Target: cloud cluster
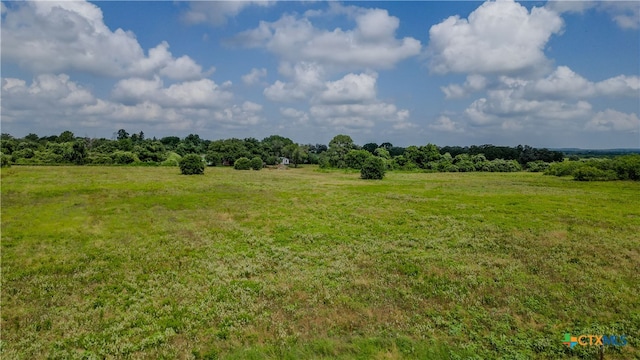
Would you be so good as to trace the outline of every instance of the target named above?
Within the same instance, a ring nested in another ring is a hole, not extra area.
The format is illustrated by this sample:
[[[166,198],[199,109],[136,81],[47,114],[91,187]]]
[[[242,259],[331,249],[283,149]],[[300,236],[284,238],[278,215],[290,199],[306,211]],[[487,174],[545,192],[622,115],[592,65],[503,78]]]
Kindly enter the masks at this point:
[[[606,13],[610,15],[612,19],[620,28],[634,30],[640,28],[640,7],[637,2],[633,1],[566,1],[552,0],[547,2],[546,7],[559,13],[571,12],[572,13],[583,13],[592,9]]]
[[[550,67],[551,63],[545,56],[544,50],[550,37],[561,32],[564,25],[559,14],[565,11],[584,11],[598,5],[584,2],[559,2],[543,8],[532,7],[530,11],[523,6],[510,0],[486,2],[470,14],[467,20],[454,15],[431,27],[427,54],[431,71],[437,74],[456,73],[467,73],[467,80],[462,84],[451,84],[440,87],[446,99],[460,99],[475,93],[480,93],[479,97],[471,102],[463,112],[441,115],[427,127],[438,132],[460,132],[472,127],[475,131],[499,131],[503,132],[528,131],[544,128],[548,131],[579,131],[583,130],[612,131],[638,131],[636,113],[627,114],[611,109],[599,111],[588,100],[602,98],[637,98],[640,90],[640,77],[633,75],[620,75],[594,83],[565,66]],[[606,9],[625,9],[607,5]]]
[[[274,1],[237,0],[233,1],[193,1],[188,3],[188,10],[184,12],[181,16],[184,21],[190,24],[208,23],[213,26],[220,26],[226,24],[229,18],[237,15],[246,8],[252,6],[260,6],[265,7],[273,5]]]
[[[391,68],[400,61],[419,54],[421,47],[421,42],[409,36],[398,40],[395,35],[399,25],[399,19],[389,15],[385,9],[363,9],[355,15],[356,28],[346,31],[339,28],[330,31],[315,27],[309,17],[290,15],[285,15],[275,22],[261,21],[258,27],[238,34],[232,41],[236,44],[248,47],[262,47],[284,60],[291,62],[315,62],[332,69],[349,70],[364,68],[377,69]]]
[[[95,5],[87,2],[51,1],[17,3],[12,4],[12,9],[6,12],[2,25],[2,45],[3,57],[29,70],[39,73],[56,73],[70,70],[81,71],[101,76],[111,77],[134,76],[146,77],[156,73],[175,80],[188,80],[205,76],[201,66],[188,56],[174,57],[169,50],[169,46],[165,41],[145,53],[133,33],[119,29],[112,31],[104,24],[102,11]]]
[[[280,60],[279,72],[285,80],[277,80],[265,88],[264,95],[269,101],[285,103],[309,102],[308,112],[291,108],[281,108],[281,115],[298,122],[306,123],[312,120],[315,124],[336,129],[369,129],[379,124],[385,123],[396,129],[415,126],[408,121],[409,111],[378,99],[376,85],[379,74],[374,70],[392,68],[399,62],[420,53],[421,45],[419,41],[409,37],[398,39],[395,35],[400,23],[398,18],[389,15],[385,9],[365,9],[353,6],[345,7],[338,4],[331,4],[328,11],[309,11],[302,16],[284,15],[275,22],[260,22],[258,27],[238,34],[232,41],[242,46],[263,48],[276,55]],[[354,23],[354,28],[349,30],[338,28],[328,30],[315,27],[311,21],[315,16],[347,15]],[[337,73],[343,73],[342,77],[330,78]]]
[[[429,31],[430,41],[427,53],[430,59],[429,65],[432,71],[439,74],[451,73],[514,73],[532,69],[545,65],[544,47],[551,36],[560,32],[563,27],[563,21],[556,12],[543,8],[533,7],[530,12],[523,6],[511,0],[502,0],[494,2],[486,2],[470,14],[467,20],[454,15],[440,23],[432,26]]]

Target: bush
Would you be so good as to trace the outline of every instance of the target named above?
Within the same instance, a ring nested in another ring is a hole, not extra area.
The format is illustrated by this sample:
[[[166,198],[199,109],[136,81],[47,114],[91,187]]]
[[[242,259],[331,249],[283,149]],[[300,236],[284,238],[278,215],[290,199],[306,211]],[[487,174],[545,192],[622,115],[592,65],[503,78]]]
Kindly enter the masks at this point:
[[[538,161],[528,162],[526,165],[527,169],[531,172],[543,172],[547,170],[549,168],[550,164],[545,162],[541,160],[536,160]]]
[[[386,167],[385,163],[383,159],[379,157],[369,157],[365,162],[362,167],[361,172],[361,179],[383,179],[384,175],[385,175]]]
[[[180,160],[179,164],[182,175],[200,175],[204,174],[205,165],[201,156],[196,154],[187,154]]]
[[[11,156],[3,154],[1,156],[1,162],[0,167],[10,167],[11,165]]]
[[[163,161],[159,164],[162,166],[179,166],[180,161],[182,158],[180,155],[174,152],[169,152],[166,160]]]
[[[251,160],[245,157],[241,157],[234,162],[234,169],[239,170],[250,170],[251,168]]]
[[[578,168],[574,173],[574,179],[580,181],[603,181],[616,180],[617,176],[615,172],[611,170],[601,170],[592,166],[588,165]]]
[[[116,164],[124,165],[126,164],[130,164],[139,160],[135,154],[131,152],[125,151],[117,151],[112,154],[113,162]]]
[[[627,155],[618,157],[613,160],[613,166],[617,174],[619,179],[640,181],[640,154],[635,154],[633,155]]]
[[[263,166],[263,162],[261,158],[257,156],[250,160],[250,165],[253,170],[261,170]]]
[[[562,161],[564,162],[559,162],[551,164],[544,173],[545,175],[566,176],[571,175],[580,167],[584,166],[584,162],[578,161]]]

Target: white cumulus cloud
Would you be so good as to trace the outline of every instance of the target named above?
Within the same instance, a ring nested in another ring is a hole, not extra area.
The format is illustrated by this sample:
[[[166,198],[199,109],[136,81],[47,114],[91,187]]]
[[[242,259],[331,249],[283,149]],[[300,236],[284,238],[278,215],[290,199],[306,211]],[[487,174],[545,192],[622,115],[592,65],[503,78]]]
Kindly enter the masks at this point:
[[[236,16],[243,10],[250,6],[260,6],[265,7],[276,3],[272,1],[260,1],[238,0],[228,0],[226,1],[193,1],[188,3],[188,10],[181,15],[183,20],[190,24],[207,23],[214,26],[218,26],[226,24],[229,18]]]
[[[637,133],[640,132],[640,120],[636,113],[625,113],[610,109],[605,109],[607,110],[596,113],[586,125],[585,127],[587,130],[600,131],[621,131]]]
[[[543,8],[533,7],[530,12],[523,6],[511,0],[487,1],[470,14],[467,20],[454,15],[429,29],[430,42],[427,54],[430,59],[429,65],[432,71],[442,74],[451,72],[479,74],[483,73],[514,72],[524,71],[545,65],[547,60],[544,54],[544,47],[552,35],[561,32],[564,22],[556,12]]]
[[[263,68],[259,69],[255,68],[251,68],[253,69],[248,73],[242,76],[242,80],[245,84],[250,85],[251,85],[255,84],[259,82],[261,78],[265,77],[267,74],[267,69]]]
[[[39,1],[13,4],[3,16],[2,27],[2,57],[36,73],[56,73],[62,71],[81,71],[97,75],[110,77],[133,76],[143,77],[158,72],[162,75],[177,80],[189,80],[203,76],[201,66],[187,56],[176,58],[168,51],[169,45],[164,41],[145,53],[133,33],[119,29],[112,31],[104,24],[102,11],[96,5],[83,1]]]
[[[355,16],[356,27],[351,30],[343,30],[339,28],[328,30],[316,28],[308,17],[297,17],[293,15],[285,15],[275,22],[261,21],[258,27],[241,33],[234,38],[234,42],[249,47],[263,47],[286,61],[295,62],[315,62],[323,66],[345,70],[357,68],[390,68],[400,61],[419,54],[421,47],[420,41],[410,37],[400,39],[396,38],[396,31],[399,25],[399,21],[396,17],[390,16],[386,10],[376,9],[360,9]]]

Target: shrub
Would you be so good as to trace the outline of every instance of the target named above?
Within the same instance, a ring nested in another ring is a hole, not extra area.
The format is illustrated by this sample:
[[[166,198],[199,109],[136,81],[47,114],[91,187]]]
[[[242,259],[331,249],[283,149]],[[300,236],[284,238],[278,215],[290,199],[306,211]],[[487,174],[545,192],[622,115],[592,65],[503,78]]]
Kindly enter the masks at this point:
[[[538,161],[528,162],[526,165],[527,169],[531,172],[543,172],[547,170],[549,168],[550,164],[545,162],[541,160],[536,160]]]
[[[112,154],[113,162],[116,164],[122,164],[120,165],[130,164],[134,162],[139,161],[137,157],[134,153],[126,151],[117,151]]]
[[[640,180],[640,154],[635,154],[633,155],[627,155],[618,157],[613,160],[613,167],[617,173],[619,179],[626,179],[638,181]]]
[[[582,181],[601,181],[616,180],[617,176],[615,172],[611,170],[601,170],[592,166],[589,165],[578,168],[573,175],[575,180]]]
[[[250,165],[253,170],[261,170],[263,166],[263,162],[261,158],[257,156],[250,160]]]
[[[11,163],[11,156],[3,154],[1,156],[1,160],[0,167],[10,167]]]
[[[266,160],[267,165],[276,165],[278,161],[277,157],[273,156],[268,156]]]
[[[200,175],[204,174],[205,165],[201,156],[196,154],[187,154],[180,160],[179,164],[182,175]]]
[[[163,161],[159,164],[162,166],[179,166],[180,161],[182,158],[180,155],[174,152],[169,152],[166,160]]]
[[[385,163],[383,159],[378,157],[369,157],[365,162],[362,167],[361,172],[361,179],[383,179],[384,175],[385,175],[386,167]]]
[[[559,162],[551,164],[548,169],[544,173],[545,175],[566,176],[571,175],[580,167],[584,166],[584,162],[578,161],[562,161],[564,162]]]
[[[250,170],[251,168],[251,160],[245,157],[241,157],[234,162],[234,169],[239,170]]]

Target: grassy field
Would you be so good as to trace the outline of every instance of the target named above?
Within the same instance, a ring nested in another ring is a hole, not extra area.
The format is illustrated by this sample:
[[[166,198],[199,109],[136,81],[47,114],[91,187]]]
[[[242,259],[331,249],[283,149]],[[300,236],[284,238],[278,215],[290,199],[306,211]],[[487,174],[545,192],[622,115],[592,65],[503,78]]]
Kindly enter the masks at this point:
[[[204,176],[181,176],[177,168],[105,167],[14,167],[2,170],[2,250],[1,337],[0,356],[4,359],[66,358],[172,358],[291,359],[373,358],[476,359],[597,358],[598,347],[579,345],[570,350],[562,344],[563,333],[627,335],[627,346],[605,348],[605,359],[640,358],[640,182],[580,182],[533,173],[389,173],[383,181],[361,181],[358,173],[307,168],[284,170],[238,171],[228,168],[207,168]]]

